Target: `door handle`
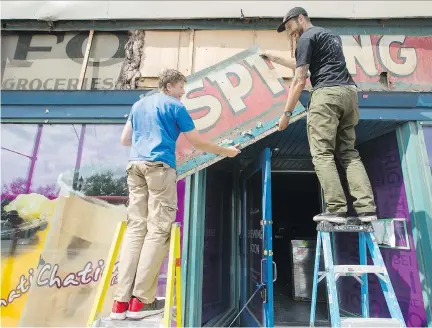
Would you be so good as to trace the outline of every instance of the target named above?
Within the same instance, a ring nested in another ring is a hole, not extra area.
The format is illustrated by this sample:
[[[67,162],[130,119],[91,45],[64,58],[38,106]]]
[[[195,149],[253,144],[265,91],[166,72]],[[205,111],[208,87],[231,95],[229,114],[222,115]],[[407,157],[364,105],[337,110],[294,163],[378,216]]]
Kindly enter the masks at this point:
[[[273,260],[274,272],[274,277],[273,281],[274,283],[277,279],[277,266],[275,262]]]
[[[267,260],[266,259],[262,259],[261,261],[260,270],[260,274],[261,284],[263,284],[263,262]]]

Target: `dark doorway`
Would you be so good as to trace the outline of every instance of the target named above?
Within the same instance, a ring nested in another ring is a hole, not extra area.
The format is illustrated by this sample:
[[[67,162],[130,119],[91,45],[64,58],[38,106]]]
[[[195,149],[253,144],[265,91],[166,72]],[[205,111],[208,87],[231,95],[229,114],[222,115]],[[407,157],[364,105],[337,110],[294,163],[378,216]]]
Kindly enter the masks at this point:
[[[311,303],[307,293],[312,290],[313,269],[316,235],[316,224],[313,220],[313,216],[321,212],[321,197],[319,181],[314,173],[284,173],[274,172],[272,176],[272,206],[273,228],[273,246],[274,260],[277,264],[278,278],[274,285],[274,320],[275,326],[309,326],[309,319]],[[327,302],[317,302],[316,325],[327,322]],[[323,288],[319,288],[319,299],[323,299]],[[298,254],[303,254],[299,258]]]

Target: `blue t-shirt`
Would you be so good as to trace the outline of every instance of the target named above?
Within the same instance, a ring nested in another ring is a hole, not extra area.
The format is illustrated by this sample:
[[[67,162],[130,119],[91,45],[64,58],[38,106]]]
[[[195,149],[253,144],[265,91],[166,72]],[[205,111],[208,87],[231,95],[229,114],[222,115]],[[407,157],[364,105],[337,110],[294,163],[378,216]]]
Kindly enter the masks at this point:
[[[161,161],[167,164],[172,168],[176,168],[176,155],[175,157],[176,142],[181,132],[189,132],[195,128],[193,121],[183,104],[178,100],[159,92],[149,96],[147,96],[136,102],[133,106],[128,119],[131,121],[133,130],[131,150],[129,160]]]

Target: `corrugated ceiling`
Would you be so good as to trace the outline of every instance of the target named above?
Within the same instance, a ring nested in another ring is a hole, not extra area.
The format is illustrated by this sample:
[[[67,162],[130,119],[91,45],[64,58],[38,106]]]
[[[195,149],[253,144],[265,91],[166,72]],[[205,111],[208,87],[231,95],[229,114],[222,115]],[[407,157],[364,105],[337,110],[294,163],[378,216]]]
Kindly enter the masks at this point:
[[[258,157],[260,152],[266,147],[270,147],[273,151],[272,170],[285,170],[306,171],[313,170],[313,166],[309,149],[306,131],[306,120],[304,119],[289,126],[289,128],[282,132],[277,132],[242,150],[242,154],[237,159],[243,167],[250,163],[254,159]],[[361,120],[359,124],[356,128],[357,138],[357,145],[375,138],[394,130],[398,125],[404,122],[398,121]],[[228,161],[221,161],[221,166],[229,165]]]

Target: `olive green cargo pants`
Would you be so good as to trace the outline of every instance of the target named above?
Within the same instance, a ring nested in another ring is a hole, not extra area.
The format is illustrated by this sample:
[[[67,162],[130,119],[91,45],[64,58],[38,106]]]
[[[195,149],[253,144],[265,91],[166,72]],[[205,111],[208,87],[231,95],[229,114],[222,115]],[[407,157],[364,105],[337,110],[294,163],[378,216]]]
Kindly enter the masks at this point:
[[[335,156],[339,158],[342,165],[346,172],[350,193],[355,199],[353,204],[357,214],[377,211],[370,182],[358,152],[355,148],[355,127],[359,121],[359,116],[357,90],[354,86],[335,86],[318,89],[312,92],[307,119],[307,134],[314,167],[324,192],[325,201],[329,212],[347,212],[347,202],[335,163]]]

